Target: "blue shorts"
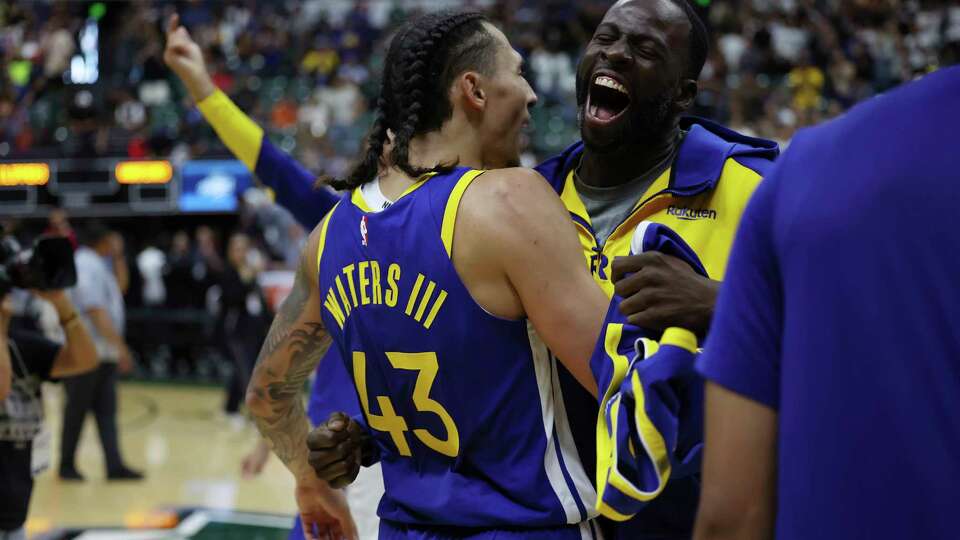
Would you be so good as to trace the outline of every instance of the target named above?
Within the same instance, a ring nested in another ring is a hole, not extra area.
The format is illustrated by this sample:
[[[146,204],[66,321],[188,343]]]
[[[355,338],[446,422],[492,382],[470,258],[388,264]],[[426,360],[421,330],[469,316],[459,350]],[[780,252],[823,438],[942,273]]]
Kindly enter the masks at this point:
[[[387,521],[380,519],[379,540],[545,540],[604,540],[598,526],[592,522],[584,522],[577,525],[572,525],[549,528],[525,529],[520,528],[510,529],[468,529],[452,527],[442,527],[416,526]]]

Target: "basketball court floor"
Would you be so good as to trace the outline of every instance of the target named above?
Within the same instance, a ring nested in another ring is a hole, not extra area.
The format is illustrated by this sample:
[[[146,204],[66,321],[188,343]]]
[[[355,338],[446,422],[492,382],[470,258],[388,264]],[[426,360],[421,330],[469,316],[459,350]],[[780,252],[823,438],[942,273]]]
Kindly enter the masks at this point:
[[[87,479],[83,482],[62,482],[57,475],[63,392],[58,385],[46,385],[44,392],[47,420],[53,434],[52,466],[37,478],[26,527],[31,539],[78,538],[85,540],[112,539],[194,538],[204,540],[233,538],[270,540],[285,538],[294,514],[293,479],[280,462],[272,457],[257,478],[242,478],[241,460],[254,446],[259,437],[254,426],[228,418],[222,413],[224,390],[216,387],[124,382],[119,387],[119,428],[124,456],[130,467],[146,472],[146,480],[106,482],[103,458],[92,416],[88,418],[77,454],[77,468]]]

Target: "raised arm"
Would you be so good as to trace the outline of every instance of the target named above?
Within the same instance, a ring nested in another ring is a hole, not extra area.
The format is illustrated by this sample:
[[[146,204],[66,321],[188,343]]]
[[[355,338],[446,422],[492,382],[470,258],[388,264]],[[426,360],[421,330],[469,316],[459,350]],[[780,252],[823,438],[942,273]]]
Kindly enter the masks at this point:
[[[277,203],[289,210],[302,226],[309,230],[314,228],[320,220],[339,200],[335,194],[326,189],[314,187],[316,176],[287,154],[276,148],[264,135],[264,130],[238,108],[225,94],[217,89],[205,65],[200,47],[190,36],[186,28],[180,25],[178,17],[174,15],[169,21],[167,29],[167,41],[164,57],[166,64],[174,71],[184,84],[201,113],[233,155],[254,172],[262,183],[274,191]]]
[[[57,311],[59,321],[65,336],[65,341],[58,354],[53,364],[50,375],[55,378],[67,377],[80,374],[94,369],[99,361],[96,348],[91,336],[81,321],[78,313],[64,290],[36,291],[36,295],[51,303]]]
[[[318,246],[319,230],[314,230],[303,252],[293,288],[276,315],[261,351],[247,391],[246,404],[260,432],[272,449],[297,480],[296,496],[305,531],[326,530],[351,538],[356,538],[356,531],[342,494],[318,479],[307,461],[307,437],[309,426],[303,403],[303,389],[308,376],[316,367],[333,341],[322,325],[315,253]]]
[[[454,243],[454,260],[459,272],[474,274],[466,279],[487,284],[471,291],[482,305],[495,314],[510,318],[528,317],[546,344],[584,387],[596,396],[597,386],[589,367],[589,361],[597,341],[609,301],[589,272],[572,222],[556,194],[539,174],[529,169],[506,169],[484,173],[466,190],[458,215]],[[516,295],[484,295],[491,288],[512,290]],[[471,266],[486,274],[478,276]],[[464,253],[456,253],[462,245]]]

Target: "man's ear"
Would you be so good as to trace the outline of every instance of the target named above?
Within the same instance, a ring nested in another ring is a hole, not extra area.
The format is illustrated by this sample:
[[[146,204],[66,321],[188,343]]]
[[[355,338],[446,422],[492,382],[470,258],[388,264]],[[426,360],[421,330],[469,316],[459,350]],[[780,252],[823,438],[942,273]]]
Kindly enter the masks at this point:
[[[698,82],[692,79],[682,79],[678,88],[678,94],[675,103],[675,108],[677,109],[677,113],[683,113],[689,110],[693,105],[698,94]]]
[[[483,79],[481,75],[475,72],[465,72],[458,80],[457,88],[463,100],[464,105],[468,110],[479,111],[485,110],[486,102],[486,95],[483,86]]]

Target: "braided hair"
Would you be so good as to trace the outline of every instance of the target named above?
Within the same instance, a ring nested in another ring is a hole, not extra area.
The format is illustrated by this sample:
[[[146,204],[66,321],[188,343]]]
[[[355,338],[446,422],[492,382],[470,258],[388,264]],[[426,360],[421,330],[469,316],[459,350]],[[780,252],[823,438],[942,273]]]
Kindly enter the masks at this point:
[[[422,16],[405,24],[391,42],[385,61],[380,93],[376,103],[375,121],[366,139],[365,149],[354,167],[345,179],[329,182],[335,189],[353,189],[376,178],[389,129],[394,135],[389,163],[415,178],[430,172],[445,173],[454,168],[456,163],[436,164],[432,167],[417,167],[410,164],[409,147],[413,137],[439,129],[452,115],[453,110],[449,97],[449,89],[456,77],[468,70],[490,75],[495,65],[495,39],[484,26],[486,19],[481,13],[443,11]]]

